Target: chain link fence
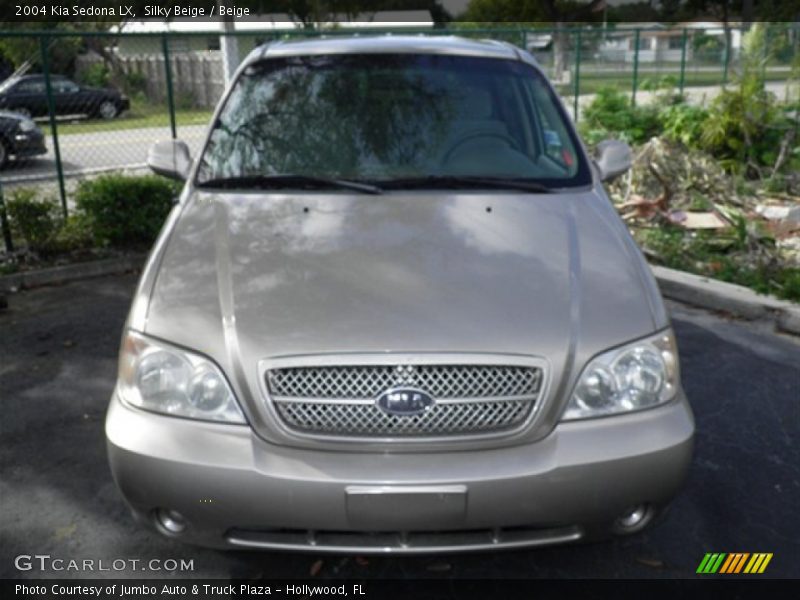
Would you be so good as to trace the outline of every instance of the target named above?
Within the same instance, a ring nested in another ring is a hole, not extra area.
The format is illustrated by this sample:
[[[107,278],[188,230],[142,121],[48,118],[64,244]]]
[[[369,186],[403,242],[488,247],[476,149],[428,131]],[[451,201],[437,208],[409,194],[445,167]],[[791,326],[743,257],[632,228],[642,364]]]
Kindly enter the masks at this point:
[[[6,74],[0,86],[0,188],[7,194],[15,187],[35,184],[60,200],[64,214],[69,213],[71,193],[78,181],[106,171],[144,171],[147,150],[154,141],[177,136],[187,142],[194,153],[198,152],[210,117],[225,88],[220,32],[188,33],[87,33],[83,34],[0,32],[0,48],[15,48],[14,62],[0,63]],[[550,76],[577,121],[582,107],[600,87],[611,86],[630,92],[632,103],[656,86],[671,85],[680,91],[703,90],[728,82],[737,69],[744,31],[737,28],[641,28],[621,26],[614,28],[573,29],[475,28],[369,31],[373,34],[455,35],[500,40],[531,51]],[[800,50],[800,29],[797,24],[770,24],[768,31],[772,53],[764,68],[767,81],[787,82],[791,75],[791,64]],[[345,28],[321,32],[299,29],[283,31],[234,32],[239,58],[266,41],[304,37],[354,35]]]

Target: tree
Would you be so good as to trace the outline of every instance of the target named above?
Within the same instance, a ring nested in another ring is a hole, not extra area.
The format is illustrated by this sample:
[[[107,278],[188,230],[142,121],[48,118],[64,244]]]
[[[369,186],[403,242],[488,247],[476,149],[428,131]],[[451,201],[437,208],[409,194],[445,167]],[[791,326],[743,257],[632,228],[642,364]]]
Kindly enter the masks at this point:
[[[463,19],[467,21],[518,23],[534,23],[549,22],[554,24],[555,28],[553,44],[554,50],[553,77],[557,80],[561,78],[566,66],[567,35],[564,29],[564,22],[585,22],[598,21],[606,4],[604,0],[471,0]]]
[[[265,9],[286,13],[294,20],[304,28],[316,28],[319,24],[331,22],[336,16],[343,16],[350,21],[361,15],[373,15],[379,11],[428,10],[436,23],[441,24],[451,19],[439,0],[278,0],[274,2],[259,3],[259,9],[262,13]]]
[[[10,63],[15,71],[21,68],[37,70],[41,68],[41,49],[39,36],[32,35],[23,37],[0,37],[0,56]],[[59,37],[53,36],[48,42],[50,70],[57,73],[69,73],[73,70],[75,60],[83,44],[79,37]],[[70,31],[71,27],[67,24],[47,22],[34,22],[14,23],[0,22],[0,30],[8,29],[50,32],[57,32]]]

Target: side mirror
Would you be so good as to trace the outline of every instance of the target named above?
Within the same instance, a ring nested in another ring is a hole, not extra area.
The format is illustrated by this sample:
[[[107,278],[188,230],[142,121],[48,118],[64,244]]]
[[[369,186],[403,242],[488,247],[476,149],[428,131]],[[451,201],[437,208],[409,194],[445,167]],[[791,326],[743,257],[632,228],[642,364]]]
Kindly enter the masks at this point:
[[[628,171],[632,165],[632,155],[630,147],[627,143],[616,140],[609,140],[598,143],[595,161],[601,181],[610,181]]]
[[[149,149],[147,157],[147,164],[153,172],[163,176],[181,181],[185,181],[188,176],[191,166],[191,157],[189,149],[185,142],[181,140],[167,140],[157,142]]]

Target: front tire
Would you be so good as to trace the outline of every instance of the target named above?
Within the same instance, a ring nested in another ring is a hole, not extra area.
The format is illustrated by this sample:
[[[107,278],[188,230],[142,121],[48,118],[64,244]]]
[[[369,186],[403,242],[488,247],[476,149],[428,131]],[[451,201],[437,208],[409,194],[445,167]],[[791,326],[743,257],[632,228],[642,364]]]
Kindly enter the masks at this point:
[[[0,171],[7,165],[9,158],[9,154],[7,146],[4,140],[0,139]]]
[[[97,114],[103,119],[108,120],[115,118],[119,113],[119,109],[114,101],[107,100],[102,102],[98,108]]]

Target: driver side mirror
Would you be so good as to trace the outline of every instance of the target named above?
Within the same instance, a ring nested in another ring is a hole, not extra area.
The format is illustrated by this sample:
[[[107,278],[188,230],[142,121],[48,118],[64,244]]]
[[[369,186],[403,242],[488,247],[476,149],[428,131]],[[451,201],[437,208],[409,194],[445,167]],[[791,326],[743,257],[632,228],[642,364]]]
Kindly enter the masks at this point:
[[[191,157],[189,149],[187,145],[183,140],[172,140],[158,141],[149,149],[147,157],[147,164],[154,173],[173,179],[181,181],[185,181],[188,177],[191,166]]]
[[[630,147],[627,143],[616,140],[606,140],[598,144],[596,152],[595,163],[598,169],[601,181],[606,182],[610,181],[623,174],[631,168],[632,164],[632,153]]]

